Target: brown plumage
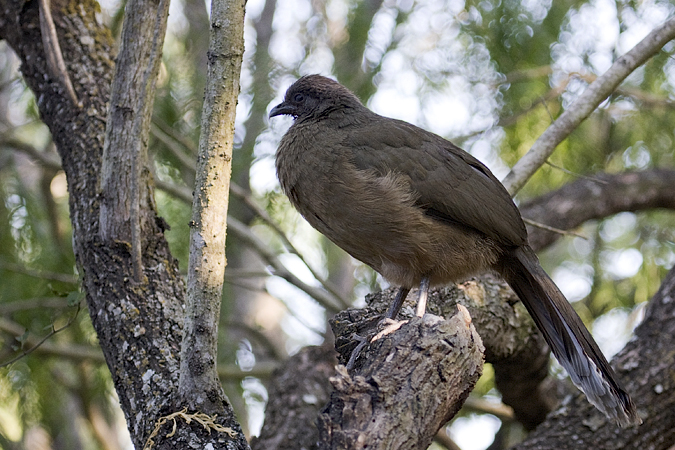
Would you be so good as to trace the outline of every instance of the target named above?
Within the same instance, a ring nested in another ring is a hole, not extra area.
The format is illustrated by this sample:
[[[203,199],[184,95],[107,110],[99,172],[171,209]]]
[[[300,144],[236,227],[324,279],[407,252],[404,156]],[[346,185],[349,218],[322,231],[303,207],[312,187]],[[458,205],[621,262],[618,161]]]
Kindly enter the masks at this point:
[[[295,121],[281,141],[276,158],[277,173],[282,187],[292,203],[310,224],[351,255],[367,264],[402,289],[387,316],[394,319],[409,289],[421,284],[423,288],[459,281],[482,271],[491,270],[500,274],[516,292],[534,319],[556,357],[593,404],[622,426],[641,423],[632,401],[616,380],[614,373],[581,321],[565,298],[541,267],[536,256],[527,243],[527,233],[519,212],[505,188],[481,162],[443,138],[405,122],[383,117],[370,111],[347,89],[336,82],[316,74],[301,78],[288,89],[284,101],[271,111],[270,117],[284,114],[293,116]]]

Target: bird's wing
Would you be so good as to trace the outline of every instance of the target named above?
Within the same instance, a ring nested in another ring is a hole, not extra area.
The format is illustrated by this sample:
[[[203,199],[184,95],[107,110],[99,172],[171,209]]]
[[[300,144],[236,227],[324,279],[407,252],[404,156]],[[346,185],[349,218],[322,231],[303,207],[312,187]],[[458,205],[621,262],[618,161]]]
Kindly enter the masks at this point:
[[[428,215],[437,220],[478,230],[501,244],[518,246],[527,242],[527,234],[519,212],[505,188],[481,162],[445,139],[408,123],[376,116],[365,125],[345,130],[343,144],[353,152],[352,161],[358,169],[372,171],[382,176],[392,173],[403,175],[408,180],[417,200],[416,204]]]

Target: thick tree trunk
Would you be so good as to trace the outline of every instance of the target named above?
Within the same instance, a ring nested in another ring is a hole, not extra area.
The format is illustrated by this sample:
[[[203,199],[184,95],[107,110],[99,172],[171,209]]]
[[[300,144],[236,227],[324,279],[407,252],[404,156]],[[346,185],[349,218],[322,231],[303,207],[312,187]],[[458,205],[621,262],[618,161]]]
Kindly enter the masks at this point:
[[[164,221],[155,214],[152,196],[140,205],[140,214],[150,219],[142,221],[141,254],[144,280],[134,281],[130,242],[101,240],[99,227],[101,172],[106,116],[113,70],[113,43],[109,31],[100,25],[94,15],[98,8],[95,2],[86,0],[79,3],[52,2],[52,13],[62,53],[80,105],[74,103],[59,78],[50,77],[40,34],[38,3],[15,0],[1,0],[0,5],[0,37],[8,42],[22,61],[21,69],[26,81],[35,94],[42,119],[50,129],[59,152],[68,181],[74,249],[86,292],[90,314],[114,382],[135,447],[141,449],[155,430],[154,448],[186,448],[190,445],[204,446],[209,442],[213,448],[224,448],[228,440],[231,448],[248,448],[247,444],[230,410],[216,420],[208,419],[209,429],[192,420],[190,425],[185,424],[190,415],[180,412],[178,390],[179,356],[183,330],[183,309],[185,287],[164,237]],[[170,433],[175,423],[178,431],[170,439],[161,439]],[[158,423],[159,418],[172,414],[174,418]]]

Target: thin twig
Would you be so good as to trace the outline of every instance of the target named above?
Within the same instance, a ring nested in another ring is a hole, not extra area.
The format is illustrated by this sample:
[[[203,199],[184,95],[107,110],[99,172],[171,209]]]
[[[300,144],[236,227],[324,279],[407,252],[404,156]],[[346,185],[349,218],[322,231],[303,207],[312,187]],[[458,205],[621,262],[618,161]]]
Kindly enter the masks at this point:
[[[161,141],[184,168],[194,174],[196,170],[195,155],[188,155],[181,149],[185,148],[181,142],[176,140],[176,137],[167,133],[164,129],[158,126],[154,120],[151,126],[151,134],[160,141]]]
[[[217,367],[218,374],[220,378],[235,380],[240,380],[249,377],[253,377],[265,379],[271,377],[274,370],[278,368],[280,364],[273,362],[259,362],[249,370],[242,371],[240,367],[233,365],[221,365]]]
[[[462,450],[454,441],[447,432],[447,428],[444,426],[438,431],[434,438],[434,440],[437,444],[442,446],[448,450]]]
[[[538,222],[525,218],[522,219],[526,224],[552,232],[563,235],[568,236],[572,236],[581,238],[588,241],[588,237],[578,233],[570,231],[560,229],[549,226],[542,223]]]
[[[546,93],[535,100],[526,108],[516,112],[509,116],[499,119],[497,123],[492,125],[485,129],[476,131],[462,135],[453,137],[452,140],[460,142],[485,133],[496,127],[507,127],[513,125],[521,117],[529,113],[542,104],[546,107],[546,102],[551,100],[561,95],[567,87],[571,78],[575,74],[571,74],[560,82],[556,87],[552,88]]]
[[[268,213],[255,202],[244,188],[231,181],[230,184],[230,193],[241,199],[244,203],[262,222],[276,233],[289,253],[297,255],[311,273],[314,278],[322,284],[322,286],[334,296],[340,300],[340,304],[344,307],[348,306],[349,302],[340,296],[338,289],[320,275],[290,241],[285,233],[274,220],[270,217]],[[195,168],[194,163],[177,147],[177,143],[182,145],[182,142],[176,140],[175,135],[170,135],[163,129],[157,127],[153,129],[153,134],[164,143],[174,156],[176,156],[185,168],[194,172]],[[192,193],[189,189],[170,183],[160,180],[156,180],[157,187],[168,192],[182,200],[188,202],[192,202]]]
[[[225,279],[246,278],[266,278],[272,276],[271,272],[264,271],[244,269],[239,269],[228,267],[225,272]]]
[[[632,87],[621,87],[616,90],[617,93],[626,96],[630,97],[642,103],[643,104],[660,107],[675,108],[675,101],[665,97],[660,96]]]
[[[280,361],[284,359],[285,355],[281,354],[278,349],[264,333],[259,329],[240,321],[231,321],[227,320],[221,324],[229,328],[236,328],[240,329],[253,338],[253,339],[264,347],[275,360]]]
[[[188,187],[164,181],[155,177],[154,182],[157,188],[166,192],[170,194],[180,200],[189,205],[192,203],[192,191]]]
[[[75,344],[65,345],[61,344],[57,345],[49,342],[45,342],[36,349],[36,353],[55,356],[76,361],[87,360],[92,360],[98,362],[105,362],[103,355],[98,347],[79,345]],[[17,323],[0,316],[0,329],[15,336],[22,336],[25,332],[25,328]],[[25,341],[34,346],[37,342],[37,338],[29,336]]]
[[[20,76],[16,75],[12,77],[7,79],[0,83],[0,92],[11,86],[12,84],[16,83],[20,83],[21,79],[22,79]]]
[[[478,398],[470,395],[463,405],[463,408],[474,412],[494,415],[503,422],[515,420],[515,415],[512,408],[502,403],[494,403],[481,398]]]
[[[24,351],[20,354],[6,362],[0,364],[0,368],[5,367],[32,353],[42,345],[50,338],[56,334],[64,330],[70,326],[74,321],[77,317],[81,308],[81,304],[78,303],[77,308],[73,316],[69,318],[69,319],[65,325],[59,328],[54,328],[54,324],[52,322],[52,328],[50,332],[29,349]]]
[[[547,160],[546,164],[556,169],[564,172],[577,178],[587,179],[587,180],[606,185],[609,184],[606,180],[603,180],[596,177],[580,174],[569,170],[563,167],[557,165]]]
[[[308,285],[288,270],[275,253],[263,242],[245,225],[241,222],[229,216],[228,221],[229,229],[236,233],[238,237],[254,249],[271,267],[274,271],[274,275],[282,278],[294,285],[312,297],[332,314],[338,311],[344,307],[343,301],[328,292],[316,287]]]
[[[266,288],[259,286],[254,286],[243,282],[234,277],[226,277],[224,282],[229,285],[238,287],[252,292],[261,293],[267,293]]]
[[[543,66],[522,70],[517,70],[509,73],[505,75],[503,80],[502,80],[497,84],[514,83],[531,80],[535,78],[539,78],[553,74],[553,68],[549,65],[545,65],[547,66]]]
[[[58,155],[45,152],[39,150],[33,146],[13,138],[4,138],[0,137],[0,146],[5,146],[28,156],[44,167],[56,170],[60,170],[62,167]]]
[[[186,149],[188,150],[188,154],[192,154],[195,158],[197,154],[197,148],[195,144],[187,138],[181,134],[175,131],[175,129],[168,124],[159,117],[155,116],[152,121],[153,125],[160,129],[163,133],[170,137],[177,142]]]
[[[348,301],[342,298],[337,288],[328,280],[322,277],[312,266],[290,241],[286,234],[272,218],[268,214],[263,208],[259,207],[247,192],[247,191],[232,182],[230,188],[231,193],[242,199],[247,206],[259,217],[262,222],[273,230],[279,237],[289,253],[296,255],[303,263],[311,273],[313,277],[321,283],[324,288],[340,300],[341,304],[346,307],[350,304]]]
[[[87,360],[99,363],[105,363],[105,358],[100,348],[88,345],[71,344],[67,345],[44,342],[34,350],[36,353],[58,357],[75,361],[80,361]],[[219,365],[217,369],[219,376],[225,379],[240,380],[247,377],[268,378],[276,367],[278,367],[277,363],[269,361],[258,362],[249,370],[244,371],[238,366],[233,364],[225,365]],[[25,332],[26,328],[13,321],[0,317],[0,330],[15,336],[22,336]],[[25,341],[31,345],[37,345],[38,339],[29,335]]]
[[[225,282],[230,285],[239,287],[250,291],[264,294],[281,302],[288,314],[299,322],[303,326],[318,336],[325,337],[325,331],[316,328],[307,323],[303,317],[296,313],[294,309],[282,298],[272,295],[266,287],[261,287],[253,286],[240,282],[234,281],[226,277]],[[268,276],[272,276],[272,274],[267,274]]]
[[[274,271],[273,275],[278,276],[284,279],[297,287],[312,297],[332,314],[348,306],[347,302],[343,299],[331,293],[309,285],[303,282],[288,270],[278,258],[276,254],[245,225],[233,217],[228,217],[228,230],[239,237],[261,256],[271,267]],[[171,193],[183,201],[191,202],[191,192],[186,188],[169,183],[160,180],[156,180],[157,187]]]
[[[505,127],[513,124],[522,116],[532,111],[540,105],[543,105],[551,117],[550,111],[548,109],[547,102],[561,95],[567,87],[571,78],[567,77],[555,87],[549,90],[546,94],[539,97],[528,107],[508,117],[499,120],[496,126]]]
[[[249,209],[266,225],[278,235],[288,252],[299,257],[315,279],[321,283],[323,287],[339,300],[343,307],[347,307],[350,303],[341,296],[338,289],[320,275],[290,241],[286,234],[264,209],[255,202],[247,190],[230,180],[230,193],[240,198]],[[160,121],[154,121],[152,131],[153,135],[162,141],[186,170],[195,171],[194,161],[183,152],[178,146],[182,146],[192,151],[190,147],[174,133],[169,131],[165,125],[160,127]],[[186,188],[160,180],[156,180],[157,187],[168,192],[186,202],[192,202],[192,193]]]
[[[0,304],[0,315],[6,315],[21,311],[38,308],[43,309],[49,308],[60,309],[69,306],[67,298],[61,297],[47,297],[43,298],[34,298],[18,300]]]

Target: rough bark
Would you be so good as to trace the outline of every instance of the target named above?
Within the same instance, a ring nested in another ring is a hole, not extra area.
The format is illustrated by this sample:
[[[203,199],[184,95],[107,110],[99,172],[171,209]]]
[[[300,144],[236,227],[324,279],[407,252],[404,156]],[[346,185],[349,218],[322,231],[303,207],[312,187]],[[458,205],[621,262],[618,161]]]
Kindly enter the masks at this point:
[[[148,136],[157,76],[159,69],[167,23],[169,0],[160,0],[159,4],[142,0],[132,0],[126,6],[120,48],[114,75],[104,144],[101,174],[100,235],[103,242],[130,242],[131,259],[134,281],[139,284],[144,281],[142,262],[141,231],[149,229],[146,223],[154,221],[156,214],[152,203],[153,193],[150,188],[147,155]]]
[[[549,363],[548,349],[533,323],[514,295],[507,287],[490,276],[456,287],[450,287],[431,292],[429,310],[442,316],[452,310],[456,302],[460,302],[470,311],[474,324],[486,347],[486,361],[492,363],[495,369],[496,381],[505,402],[513,407],[517,418],[529,429],[539,424],[567,393],[575,392],[574,388],[547,375]],[[672,187],[675,183],[675,172],[666,170],[651,170],[642,172],[618,174],[597,174],[600,183],[584,178],[522,206],[523,215],[536,221],[550,224],[562,229],[573,228],[587,220],[605,217],[619,212],[663,208],[675,209],[675,195]],[[334,318],[333,326],[338,337],[335,345],[343,356],[343,363],[357,344],[353,339],[353,333],[362,334],[377,323],[395,294],[393,289],[368,296],[369,307],[343,312]],[[270,405],[267,410],[264,431],[265,445],[254,448],[294,448],[290,445],[284,446],[283,429],[305,427],[309,435],[303,442],[308,443],[315,442],[316,430],[311,421],[304,421],[304,417],[313,417],[305,411],[302,416],[294,413],[295,407],[290,403],[282,410],[275,407],[277,391],[270,391]],[[542,249],[561,235],[529,227],[531,240],[536,248]],[[298,372],[292,363],[281,368],[279,376],[285,379],[308,375],[306,368],[312,364],[306,362]],[[282,399],[293,395],[293,386],[287,386]],[[403,308],[402,315],[412,317],[412,309]],[[323,383],[323,391],[325,396],[330,390],[328,383]],[[311,359],[315,350],[306,350],[311,353],[304,357]],[[586,412],[590,415],[595,411],[589,406]],[[279,446],[272,445],[281,442]]]
[[[558,383],[548,376],[549,360],[549,349],[530,317],[515,295],[504,282],[491,275],[485,275],[478,279],[474,279],[458,285],[432,290],[429,297],[428,311],[447,317],[453,314],[457,304],[466,307],[472,318],[472,323],[483,340],[486,361],[493,364],[497,386],[502,393],[504,403],[512,407],[517,418],[526,428],[531,429],[544,420],[546,416],[558,403]],[[336,347],[343,362],[347,361],[356,345],[353,335],[366,336],[370,334],[393,299],[396,290],[390,289],[367,297],[368,307],[363,309],[352,309],[339,313],[331,322],[336,338]],[[410,318],[414,316],[414,301],[417,295],[414,291],[404,305],[400,318]],[[374,357],[366,351],[357,361],[357,368],[362,360]]]
[[[36,3],[11,0],[0,0],[0,37],[5,38],[23,61],[22,70],[27,82],[36,95],[43,120],[50,128],[58,147],[69,182],[71,212],[78,263],[82,269],[90,312],[122,403],[135,444],[140,448],[159,417],[176,411],[171,402],[176,396],[178,353],[182,328],[181,308],[184,291],[175,262],[166,248],[161,219],[148,220],[142,254],[147,284],[139,287],[131,283],[129,244],[122,242],[110,244],[99,240],[98,220],[100,209],[98,193],[106,108],[112,72],[111,41],[107,31],[99,26],[94,17],[95,5],[84,2],[70,6],[55,1],[52,11],[57,32],[74,88],[83,106],[74,105],[60,81],[49,77],[39,32],[39,16]],[[622,354],[620,375],[631,374],[628,390],[639,393],[638,407],[646,412],[645,424],[635,433],[615,439],[614,431],[608,425],[582,419],[593,411],[578,395],[532,437],[539,440],[525,448],[542,448],[543,442],[556,442],[555,448],[595,446],[603,448],[667,448],[672,440],[672,381],[667,377],[673,372],[672,343],[668,341],[673,334],[672,271],[662,289],[663,296],[650,307],[646,324],[638,330],[638,337]],[[187,442],[204,444],[213,438],[201,425],[184,426],[179,419],[174,444],[164,443],[163,448],[189,448]],[[232,417],[218,419],[219,424],[236,428]],[[171,432],[172,422],[168,421],[160,430],[161,436]]]
[[[185,290],[176,262],[171,255],[163,235],[164,222],[156,216],[149,201],[139,205],[149,219],[143,223],[142,258],[143,274],[147,280],[141,285],[134,282],[129,241],[102,241],[99,228],[101,171],[106,115],[113,69],[112,40],[109,31],[99,24],[95,16],[97,5],[93,2],[52,2],[52,16],[66,65],[81,107],[73,103],[59,80],[50,77],[40,34],[38,3],[15,0],[1,0],[0,5],[0,37],[6,40],[22,61],[21,72],[35,95],[42,119],[50,129],[67,177],[75,254],[82,276],[91,318],[118,394],[135,447],[142,448],[160,417],[177,411],[179,355],[183,323],[183,302]],[[179,416],[177,433],[170,439],[173,444],[156,443],[154,448],[186,448],[190,445],[212,444],[214,448],[225,448],[219,441],[220,433],[215,433],[194,422],[187,426]],[[232,414],[217,417],[217,424],[232,430],[236,440],[235,448],[248,448]],[[170,419],[158,431],[162,437],[171,432],[173,423]]]
[[[460,312],[448,320],[429,314],[422,318],[413,318],[396,332],[384,336],[370,345],[371,351],[361,366],[350,375],[344,366],[338,366],[336,376],[330,379],[334,389],[329,403],[323,410],[319,418],[319,449],[426,449],[440,427],[456,414],[482,372],[483,350],[482,343],[466,312]]]
[[[545,416],[558,402],[557,391],[548,388],[556,382],[547,377],[549,362],[547,346],[527,313],[504,283],[491,276],[486,276],[479,280],[473,280],[461,285],[434,290],[430,293],[428,311],[449,317],[456,313],[457,303],[465,306],[469,311],[477,333],[484,337],[486,360],[493,363],[498,383],[504,380],[500,387],[513,395],[503,397],[513,406],[518,419],[531,426],[544,420]],[[333,391],[326,377],[333,374],[334,358],[325,347],[308,347],[278,370],[271,382],[265,424],[260,438],[251,444],[254,449],[328,448],[317,447],[318,431],[314,422],[325,402],[321,401],[307,403],[300,401],[310,389],[310,399],[327,399]],[[354,339],[354,333],[364,336],[375,327],[395,295],[395,288],[367,296],[367,308],[345,310],[330,320],[336,336],[336,347],[344,364],[357,343]],[[389,355],[377,342],[366,348],[356,363],[356,370],[361,371]],[[406,424],[397,431],[413,440],[422,424]],[[414,317],[414,292],[400,313],[402,319]],[[389,385],[380,388],[395,390],[410,383],[399,379],[389,379]],[[358,392],[352,381],[336,401],[349,403],[349,396],[344,392]],[[405,333],[402,346],[409,346],[415,338]],[[342,417],[336,416],[329,426],[340,428]],[[303,430],[302,436],[297,438],[297,432],[289,434],[289,430]],[[451,370],[462,371],[460,361]],[[421,413],[416,419],[423,423],[426,419]],[[344,375],[338,375],[338,379],[345,379]],[[532,372],[538,376],[530,379]],[[319,374],[312,367],[317,366]]]
[[[518,418],[527,425],[527,417],[546,414],[562,395],[566,395],[561,408],[552,414],[519,449],[616,448],[645,448],[668,449],[675,438],[672,430],[675,423],[673,385],[670,375],[675,370],[672,352],[675,329],[675,268],[664,281],[661,289],[650,304],[645,321],[636,331],[636,338],[612,361],[618,376],[632,394],[645,423],[637,429],[620,430],[607,420],[577,391],[565,384],[548,389],[544,384],[534,382],[525,375],[548,368],[548,353],[541,353],[539,333],[529,334],[533,325],[519,303],[504,302],[498,283],[493,284],[489,279],[467,283],[460,287],[439,289],[431,294],[429,307],[437,314],[452,309],[457,300],[472,312],[473,324],[484,332],[487,361],[493,361],[499,382],[499,371],[515,379],[507,380],[504,401],[512,391],[517,402],[512,402]],[[304,429],[308,435],[301,441],[304,448],[313,449],[316,435],[310,410],[319,412],[320,404],[303,404],[303,415],[296,414],[297,404],[277,400],[278,390],[271,390],[266,422],[264,444],[253,448],[283,449],[295,447],[283,439],[283,429]],[[372,295],[368,308],[346,312],[335,319],[339,333],[354,333],[358,324],[375,323],[379,311],[383,312],[395,293],[391,290]],[[319,359],[325,369],[329,363],[319,349],[305,350],[303,365],[288,364],[279,371],[279,377],[286,380],[304,378],[313,380],[313,398],[327,396],[331,388],[307,370]],[[286,383],[281,399],[301,398],[293,384]],[[351,349],[343,344],[349,340],[338,339],[346,356]],[[412,305],[407,305],[402,314],[412,315]],[[370,360],[378,356],[368,354],[362,359]],[[512,355],[504,359],[498,357],[504,353]],[[532,343],[521,343],[523,336]],[[545,378],[543,383],[551,383],[551,378]],[[507,294],[506,298],[514,299],[513,294]],[[525,383],[519,386],[514,380]]]

